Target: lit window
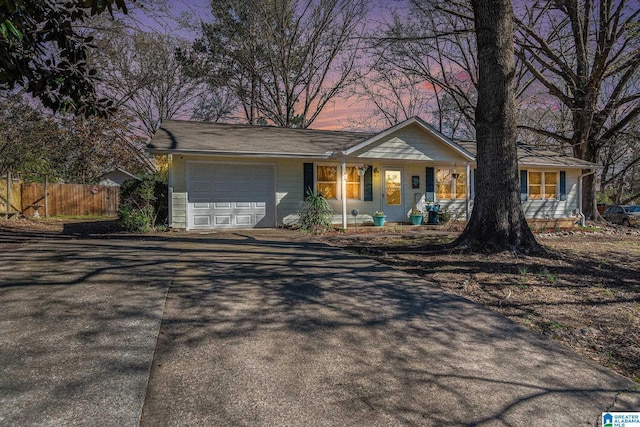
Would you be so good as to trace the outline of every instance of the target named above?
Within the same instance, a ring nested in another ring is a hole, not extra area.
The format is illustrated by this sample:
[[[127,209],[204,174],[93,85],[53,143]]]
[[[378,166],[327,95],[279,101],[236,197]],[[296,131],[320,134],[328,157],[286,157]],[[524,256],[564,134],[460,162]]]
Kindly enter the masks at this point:
[[[316,165],[316,192],[327,199],[338,199],[341,192],[340,188],[339,173],[342,169],[341,166]],[[346,199],[362,199],[363,178],[358,174],[358,167],[354,166],[346,166]]]
[[[385,182],[385,193],[386,205],[393,206],[402,206],[402,183],[401,172],[396,170],[384,170]]]
[[[436,172],[436,195],[437,199],[462,199],[466,198],[466,178],[464,173],[459,171],[454,171],[446,169],[438,169]]]
[[[338,178],[337,166],[317,166],[316,185],[316,193],[327,199],[337,199],[337,176]]]
[[[446,170],[438,169],[436,173],[436,197],[439,199],[451,199],[451,193],[452,181],[453,181],[450,170]]]
[[[553,199],[557,198],[557,189],[558,177],[557,173],[545,172],[544,177],[544,189],[545,199]]]
[[[529,172],[529,198],[534,200],[547,199],[553,199],[557,198],[558,180],[558,174],[555,172]]]
[[[361,182],[362,178],[358,172],[358,168],[354,166],[346,166],[346,173],[347,176],[346,181],[346,189],[347,199],[361,199]]]
[[[542,199],[542,176],[543,176],[542,172],[529,172],[529,199]]]

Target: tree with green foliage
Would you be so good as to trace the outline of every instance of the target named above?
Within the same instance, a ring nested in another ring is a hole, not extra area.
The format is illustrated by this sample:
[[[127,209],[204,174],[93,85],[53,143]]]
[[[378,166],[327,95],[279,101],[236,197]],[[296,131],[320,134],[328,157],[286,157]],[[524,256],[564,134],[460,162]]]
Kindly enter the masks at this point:
[[[57,147],[60,142],[58,125],[38,109],[32,107],[17,97],[12,97],[0,103],[0,176],[10,172],[15,176],[19,174],[28,179],[37,176],[46,174],[50,176],[57,175],[55,171],[56,167]]]
[[[168,191],[166,183],[157,179],[157,177],[152,175],[147,175],[138,180],[129,180],[124,182],[120,189],[120,201],[118,211],[119,224],[125,231],[146,233],[158,227],[166,224],[168,216]]]
[[[142,151],[144,144],[140,138],[132,138],[125,136],[131,119],[117,112],[106,118],[47,114],[31,100],[27,101],[18,95],[14,95],[0,102],[0,174],[11,173],[28,181],[41,181],[45,175],[51,180],[78,183],[96,183],[104,173],[116,167],[120,167],[134,173],[142,173],[151,169],[148,160]]]
[[[41,100],[44,106],[55,111],[71,111],[87,115],[98,114],[106,114],[111,108],[111,103],[106,99],[98,99],[95,94],[95,79],[96,71],[87,66],[87,53],[91,46],[91,39],[82,34],[80,28],[92,14],[98,14],[106,10],[113,12],[114,8],[127,12],[124,0],[81,0],[71,1],[11,0],[0,0],[0,90],[12,91],[19,89]]]

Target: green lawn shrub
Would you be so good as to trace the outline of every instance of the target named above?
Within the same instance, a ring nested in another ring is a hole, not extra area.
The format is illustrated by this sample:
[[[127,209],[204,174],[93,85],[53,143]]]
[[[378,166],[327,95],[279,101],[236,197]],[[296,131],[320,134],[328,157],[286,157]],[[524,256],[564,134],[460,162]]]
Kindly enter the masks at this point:
[[[153,175],[147,175],[138,180],[134,179],[123,182],[120,191],[120,200],[118,212],[119,224],[126,231],[133,232],[146,233],[166,226],[168,215],[168,191],[167,184]]]

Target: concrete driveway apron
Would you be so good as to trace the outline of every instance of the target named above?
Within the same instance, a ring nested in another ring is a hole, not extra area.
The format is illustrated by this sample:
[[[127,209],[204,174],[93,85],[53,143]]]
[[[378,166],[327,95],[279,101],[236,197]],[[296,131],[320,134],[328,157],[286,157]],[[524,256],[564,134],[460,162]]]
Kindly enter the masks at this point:
[[[14,238],[2,235],[0,242],[4,249],[0,266],[0,426],[138,426],[166,294],[174,272],[178,251],[161,242],[136,238],[122,238],[110,240],[30,237],[22,239],[18,244],[5,242]]]
[[[510,321],[467,300],[446,293],[428,282],[344,251],[312,243],[288,241],[276,234],[234,233],[222,238],[191,237],[184,240],[176,274],[168,295],[141,420],[143,426],[183,425],[222,426],[333,426],[451,425],[560,426],[597,425],[602,411],[640,410],[640,397],[634,383],[514,324]]]

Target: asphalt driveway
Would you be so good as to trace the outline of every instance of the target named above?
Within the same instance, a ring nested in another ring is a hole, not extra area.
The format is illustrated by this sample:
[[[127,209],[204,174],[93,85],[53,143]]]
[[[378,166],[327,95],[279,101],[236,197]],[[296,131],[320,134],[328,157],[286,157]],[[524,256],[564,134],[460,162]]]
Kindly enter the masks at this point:
[[[425,281],[338,249],[293,239],[284,232],[179,235],[158,239],[46,239],[7,251],[0,266],[0,425],[303,425],[596,425],[602,411],[639,410],[640,393],[630,390],[637,384],[566,350],[469,301],[448,294]]]

